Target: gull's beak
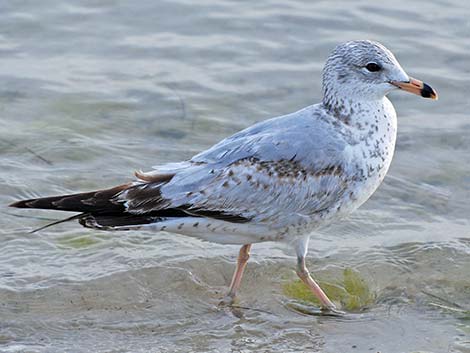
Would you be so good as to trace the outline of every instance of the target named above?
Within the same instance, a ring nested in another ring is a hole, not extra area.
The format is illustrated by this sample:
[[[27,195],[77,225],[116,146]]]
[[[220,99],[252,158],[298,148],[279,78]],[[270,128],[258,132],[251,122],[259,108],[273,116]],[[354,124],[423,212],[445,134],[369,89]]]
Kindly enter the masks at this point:
[[[425,98],[430,98],[434,100],[438,100],[438,95],[436,91],[431,87],[425,83],[419,80],[410,77],[409,81],[403,82],[405,81],[390,81],[391,84],[399,88],[414,94],[419,95]]]

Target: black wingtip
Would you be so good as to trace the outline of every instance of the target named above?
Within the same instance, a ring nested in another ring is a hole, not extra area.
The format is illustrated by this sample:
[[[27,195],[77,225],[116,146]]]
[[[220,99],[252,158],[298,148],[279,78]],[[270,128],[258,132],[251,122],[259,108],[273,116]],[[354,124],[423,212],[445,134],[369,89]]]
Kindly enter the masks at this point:
[[[8,205],[8,207],[21,208],[29,208],[28,203],[29,200],[20,200],[22,201],[17,201],[12,203]]]

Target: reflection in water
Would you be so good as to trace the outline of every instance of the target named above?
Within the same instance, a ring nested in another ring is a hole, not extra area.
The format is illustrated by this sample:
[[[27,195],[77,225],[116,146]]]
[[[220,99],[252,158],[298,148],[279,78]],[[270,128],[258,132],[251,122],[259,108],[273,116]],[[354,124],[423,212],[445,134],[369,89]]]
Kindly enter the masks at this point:
[[[236,314],[218,305],[231,276],[238,249],[165,233],[101,233],[66,224],[33,235],[26,232],[57,216],[42,210],[25,215],[3,207],[1,211],[0,294],[0,345],[8,351],[65,351],[248,352],[252,351],[311,352],[373,352],[446,351],[465,352],[470,349],[468,257],[470,251],[469,200],[470,130],[466,84],[470,79],[468,67],[470,9],[462,2],[427,2],[425,8],[403,1],[375,4],[368,2],[342,3],[293,1],[281,4],[267,0],[256,3],[199,1],[119,3],[112,2],[61,4],[51,1],[2,5],[0,44],[0,115],[0,204],[5,205],[15,199],[89,190],[117,184],[131,178],[132,170],[189,157],[224,137],[265,118],[290,112],[320,100],[320,72],[328,52],[340,41],[367,38],[378,40],[391,48],[410,75],[423,78],[441,93],[437,105],[396,92],[391,96],[400,117],[396,156],[384,185],[364,207],[349,219],[334,225],[311,238],[309,265],[319,280],[338,283],[347,267],[358,272],[376,298],[365,311],[342,318],[306,315],[291,310],[282,285],[295,279],[293,251],[284,245],[267,243],[255,246],[241,290]],[[432,40],[422,36],[433,27]]]

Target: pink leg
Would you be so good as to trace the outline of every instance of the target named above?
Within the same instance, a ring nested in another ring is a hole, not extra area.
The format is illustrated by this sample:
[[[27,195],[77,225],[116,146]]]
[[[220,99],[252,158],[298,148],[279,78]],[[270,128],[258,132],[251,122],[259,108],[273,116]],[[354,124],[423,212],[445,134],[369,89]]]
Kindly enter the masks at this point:
[[[305,263],[305,257],[299,257],[297,267],[297,274],[302,281],[306,284],[314,295],[318,298],[321,303],[323,308],[331,311],[336,312],[336,307],[334,304],[327,296],[320,287],[310,275]]]
[[[224,301],[225,302],[233,303],[233,301],[240,286],[243,273],[250,255],[251,244],[246,244],[241,247],[237,261],[237,265],[236,270],[233,275],[229,291]]]

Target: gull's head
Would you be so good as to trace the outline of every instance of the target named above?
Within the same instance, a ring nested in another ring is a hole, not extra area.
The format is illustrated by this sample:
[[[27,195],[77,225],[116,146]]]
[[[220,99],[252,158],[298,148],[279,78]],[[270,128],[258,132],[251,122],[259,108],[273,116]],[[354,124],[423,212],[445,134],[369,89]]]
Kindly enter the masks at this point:
[[[426,98],[437,99],[437,93],[428,85],[416,79],[409,77],[398,62],[393,53],[379,43],[365,40],[347,42],[336,47],[330,55],[323,70],[323,87],[324,99],[329,100],[333,97],[338,96],[342,99],[376,100],[382,98],[391,91],[395,89],[402,89]]]

